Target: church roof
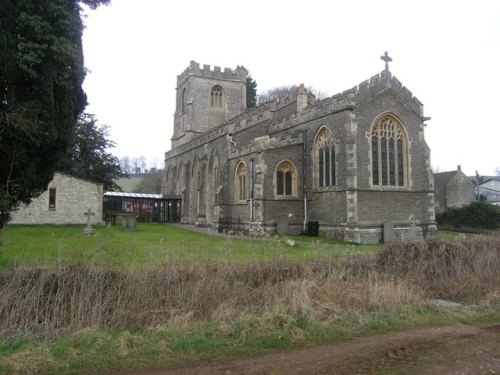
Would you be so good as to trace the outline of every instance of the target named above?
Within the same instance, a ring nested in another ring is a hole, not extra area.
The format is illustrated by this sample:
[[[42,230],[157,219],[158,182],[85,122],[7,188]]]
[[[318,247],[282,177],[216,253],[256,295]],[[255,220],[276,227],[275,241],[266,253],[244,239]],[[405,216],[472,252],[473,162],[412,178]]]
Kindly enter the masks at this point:
[[[454,170],[455,171],[450,171],[438,173],[434,173],[434,183],[436,187],[444,187],[448,184],[451,179],[457,175],[458,171]]]
[[[113,197],[120,197],[139,198],[160,199],[162,199],[163,196],[160,194],[137,193],[119,192],[106,192],[105,191],[104,196]]]

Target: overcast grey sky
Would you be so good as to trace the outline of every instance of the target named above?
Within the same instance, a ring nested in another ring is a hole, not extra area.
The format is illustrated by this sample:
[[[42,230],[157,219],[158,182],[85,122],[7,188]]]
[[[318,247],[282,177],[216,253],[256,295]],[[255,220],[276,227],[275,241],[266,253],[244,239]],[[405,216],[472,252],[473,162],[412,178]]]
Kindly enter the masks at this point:
[[[87,112],[94,113],[99,121],[111,127],[111,139],[118,143],[113,153],[118,156],[144,156],[158,167],[163,167],[164,152],[170,149],[175,107],[176,77],[194,60],[199,63],[234,68],[238,65],[244,65],[258,83],[258,93],[277,86],[302,83],[332,95],[352,87],[385,69],[380,57],[387,50],[393,59],[389,69],[424,105],[425,115],[431,117],[426,130],[426,139],[431,149],[432,167],[439,171],[454,170],[459,163],[466,174],[492,175],[500,165],[500,122],[498,117],[500,97],[500,1],[494,0],[421,0],[417,1],[367,0],[252,1],[226,0],[210,1],[112,0],[112,5],[89,12],[85,20],[84,45],[85,64],[89,71],[84,85],[89,101]]]

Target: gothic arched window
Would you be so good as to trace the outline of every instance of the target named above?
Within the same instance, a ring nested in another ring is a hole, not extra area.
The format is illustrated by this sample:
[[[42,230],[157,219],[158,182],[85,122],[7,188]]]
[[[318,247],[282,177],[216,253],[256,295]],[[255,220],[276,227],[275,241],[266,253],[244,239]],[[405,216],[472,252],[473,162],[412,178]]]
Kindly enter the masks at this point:
[[[217,85],[212,87],[211,93],[210,106],[216,108],[223,108],[223,98],[224,100],[223,90],[221,86]]]
[[[336,153],[334,139],[332,133],[326,128],[322,128],[318,134],[314,145],[315,153],[317,184],[318,187],[336,186]]]
[[[235,196],[236,200],[246,200],[247,198],[247,169],[246,165],[242,162],[240,162],[237,167],[236,169],[235,178]]]
[[[398,186],[402,187],[407,185],[407,140],[406,133],[401,123],[394,117],[390,115],[385,115],[378,120],[374,125],[371,134],[372,179],[372,186]]]
[[[276,170],[276,196],[292,196],[296,194],[296,169],[293,164],[287,161],[282,161],[278,166]]]

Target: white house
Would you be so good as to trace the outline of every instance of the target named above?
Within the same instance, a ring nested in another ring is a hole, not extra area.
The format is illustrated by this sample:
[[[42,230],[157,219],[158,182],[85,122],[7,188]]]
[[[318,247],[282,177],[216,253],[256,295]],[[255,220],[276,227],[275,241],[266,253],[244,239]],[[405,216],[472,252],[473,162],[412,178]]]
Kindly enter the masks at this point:
[[[88,211],[90,208],[91,224],[100,224],[103,220],[103,185],[71,176],[60,172],[56,172],[53,179],[48,185],[47,190],[29,204],[21,206],[18,210],[12,213],[12,219],[8,224],[29,225],[40,225],[49,224],[56,225],[79,224],[83,225],[87,224]]]
[[[479,194],[481,199],[493,204],[500,205],[500,177],[492,177],[479,184]]]

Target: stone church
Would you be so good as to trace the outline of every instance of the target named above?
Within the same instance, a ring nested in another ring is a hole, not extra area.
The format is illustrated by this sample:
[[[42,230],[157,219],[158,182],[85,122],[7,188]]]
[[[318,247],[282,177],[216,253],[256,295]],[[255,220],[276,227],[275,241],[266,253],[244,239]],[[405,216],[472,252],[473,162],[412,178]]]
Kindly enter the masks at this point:
[[[171,150],[165,154],[165,178],[162,190],[163,197],[181,200],[181,222],[218,229],[237,223],[239,231],[252,234],[274,233],[279,232],[294,234],[309,231],[311,222],[320,235],[357,243],[375,243],[395,239],[423,239],[433,236],[436,230],[434,212],[434,190],[429,148],[425,142],[423,105],[389,70],[390,57],[386,53],[382,58],[386,64],[382,72],[352,88],[323,100],[318,100],[301,85],[296,91],[251,109],[246,109],[246,69],[240,65],[236,69],[202,66],[193,61],[177,79],[176,108]]]

